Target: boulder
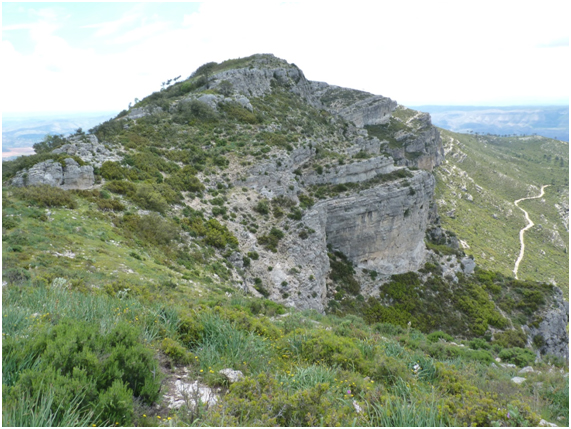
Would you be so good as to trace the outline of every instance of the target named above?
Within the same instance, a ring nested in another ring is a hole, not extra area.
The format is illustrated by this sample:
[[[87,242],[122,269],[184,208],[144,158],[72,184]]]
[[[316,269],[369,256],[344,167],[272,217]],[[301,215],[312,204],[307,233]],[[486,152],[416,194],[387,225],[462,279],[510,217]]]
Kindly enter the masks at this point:
[[[244,376],[242,372],[238,370],[233,370],[229,368],[221,370],[220,369],[219,373],[226,377],[226,378],[230,384],[240,381],[244,379]]]

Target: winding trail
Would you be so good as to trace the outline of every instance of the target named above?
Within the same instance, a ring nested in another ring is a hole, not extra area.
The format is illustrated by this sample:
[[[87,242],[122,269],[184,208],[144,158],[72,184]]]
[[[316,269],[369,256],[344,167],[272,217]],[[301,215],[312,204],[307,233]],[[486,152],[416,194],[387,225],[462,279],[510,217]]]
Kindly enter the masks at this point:
[[[529,229],[535,225],[533,221],[529,217],[528,213],[518,205],[518,203],[525,200],[536,199],[543,197],[545,188],[552,185],[543,185],[540,192],[539,196],[522,198],[515,201],[514,200],[514,204],[523,212],[528,223],[527,226],[520,230],[519,236],[520,238],[520,252],[515,264],[513,272],[516,280],[518,277],[517,273],[519,268],[519,265],[523,258],[525,252],[524,233]]]

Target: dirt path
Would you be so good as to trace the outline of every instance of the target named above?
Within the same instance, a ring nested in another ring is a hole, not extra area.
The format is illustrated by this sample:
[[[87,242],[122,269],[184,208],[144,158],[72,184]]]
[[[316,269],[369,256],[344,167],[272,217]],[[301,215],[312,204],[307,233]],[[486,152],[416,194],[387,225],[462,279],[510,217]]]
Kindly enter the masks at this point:
[[[544,185],[541,187],[541,191],[539,195],[534,197],[528,197],[519,199],[513,202],[524,214],[527,222],[528,222],[527,226],[520,230],[519,236],[520,238],[520,252],[515,264],[513,272],[516,279],[518,279],[518,274],[519,265],[523,258],[525,252],[524,233],[529,229],[535,225],[533,221],[529,217],[528,213],[518,205],[518,203],[525,200],[541,198],[544,194],[544,189],[551,185]]]

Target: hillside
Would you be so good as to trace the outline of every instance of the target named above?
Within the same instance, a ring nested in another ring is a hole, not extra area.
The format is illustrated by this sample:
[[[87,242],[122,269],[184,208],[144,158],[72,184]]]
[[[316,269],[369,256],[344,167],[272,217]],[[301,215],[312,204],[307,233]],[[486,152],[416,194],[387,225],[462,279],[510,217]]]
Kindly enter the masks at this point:
[[[444,227],[455,232],[461,241],[463,250],[474,257],[478,264],[486,269],[497,270],[507,275],[513,274],[514,264],[520,251],[519,230],[526,225],[524,215],[513,203],[517,199],[539,195],[542,185],[549,185],[542,199],[523,201],[521,205],[536,225],[525,234],[525,256],[519,269],[519,277],[542,281],[552,281],[561,287],[567,296],[569,284],[568,253],[568,201],[569,149],[567,143],[542,137],[504,137],[467,135],[441,130],[447,161],[436,171],[437,183],[436,200]]]
[[[51,136],[35,145],[36,154],[3,163],[3,425],[162,425],[247,426],[358,425],[376,426],[537,425],[541,419],[568,425],[568,334],[568,306],[559,289],[541,278],[532,282],[523,263],[518,280],[494,266],[481,267],[456,244],[462,230],[437,211],[441,191],[450,136],[432,125],[429,115],[406,108],[387,97],[307,80],[298,66],[267,54],[203,65],[187,79],[174,83],[90,130],[65,137]],[[554,169],[541,178],[567,189]],[[502,192],[505,198],[521,198],[519,184]]]

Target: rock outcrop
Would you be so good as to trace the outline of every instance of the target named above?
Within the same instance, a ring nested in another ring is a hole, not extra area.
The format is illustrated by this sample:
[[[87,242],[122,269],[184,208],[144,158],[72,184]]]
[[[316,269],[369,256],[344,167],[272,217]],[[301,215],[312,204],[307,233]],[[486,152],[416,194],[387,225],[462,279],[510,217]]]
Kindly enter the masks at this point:
[[[89,134],[90,135],[77,136],[73,136],[67,139],[70,143],[62,146],[52,151],[55,154],[67,154],[71,156],[77,156],[85,162],[100,167],[104,161],[120,161],[121,157],[109,149],[104,145],[100,143],[95,135]]]
[[[270,54],[259,54],[251,57],[253,60],[251,65],[246,68],[238,68],[220,72],[215,74],[211,79],[209,83],[210,88],[215,89],[224,81],[228,81],[232,85],[233,90],[247,97],[262,97],[272,91],[272,87],[276,85],[288,89],[292,92],[303,97],[306,101],[315,106],[321,106],[313,94],[311,82],[306,79],[302,71],[296,66],[274,56]]]
[[[10,185],[18,187],[40,185],[44,184],[65,189],[88,189],[92,187],[94,183],[94,176],[93,167],[89,165],[80,166],[78,162],[71,158],[66,158],[63,163],[57,162],[53,160],[49,160],[36,164],[28,170],[25,169],[21,171],[11,180]]]
[[[444,161],[444,153],[439,131],[432,125],[429,114],[419,113],[413,118],[405,121],[409,129],[397,131],[394,137],[396,144],[391,145],[389,144],[385,150],[393,157],[398,165],[404,165],[410,167],[415,167],[430,171]]]
[[[419,269],[424,262],[426,251],[424,241],[425,232],[428,225],[429,208],[434,192],[435,181],[432,175],[423,171],[416,171],[409,181],[396,181],[365,190],[354,196],[331,200],[325,203],[327,216],[326,225],[327,243],[344,253],[352,262],[360,267],[375,270],[382,274],[396,274]]]
[[[549,354],[567,359],[569,358],[569,338],[567,328],[569,321],[569,303],[564,299],[562,290],[554,286],[554,294],[551,306],[542,311],[539,316],[542,320],[538,326],[533,326],[526,329],[529,345],[531,345],[538,336],[542,338],[542,345],[539,349],[542,354]]]

